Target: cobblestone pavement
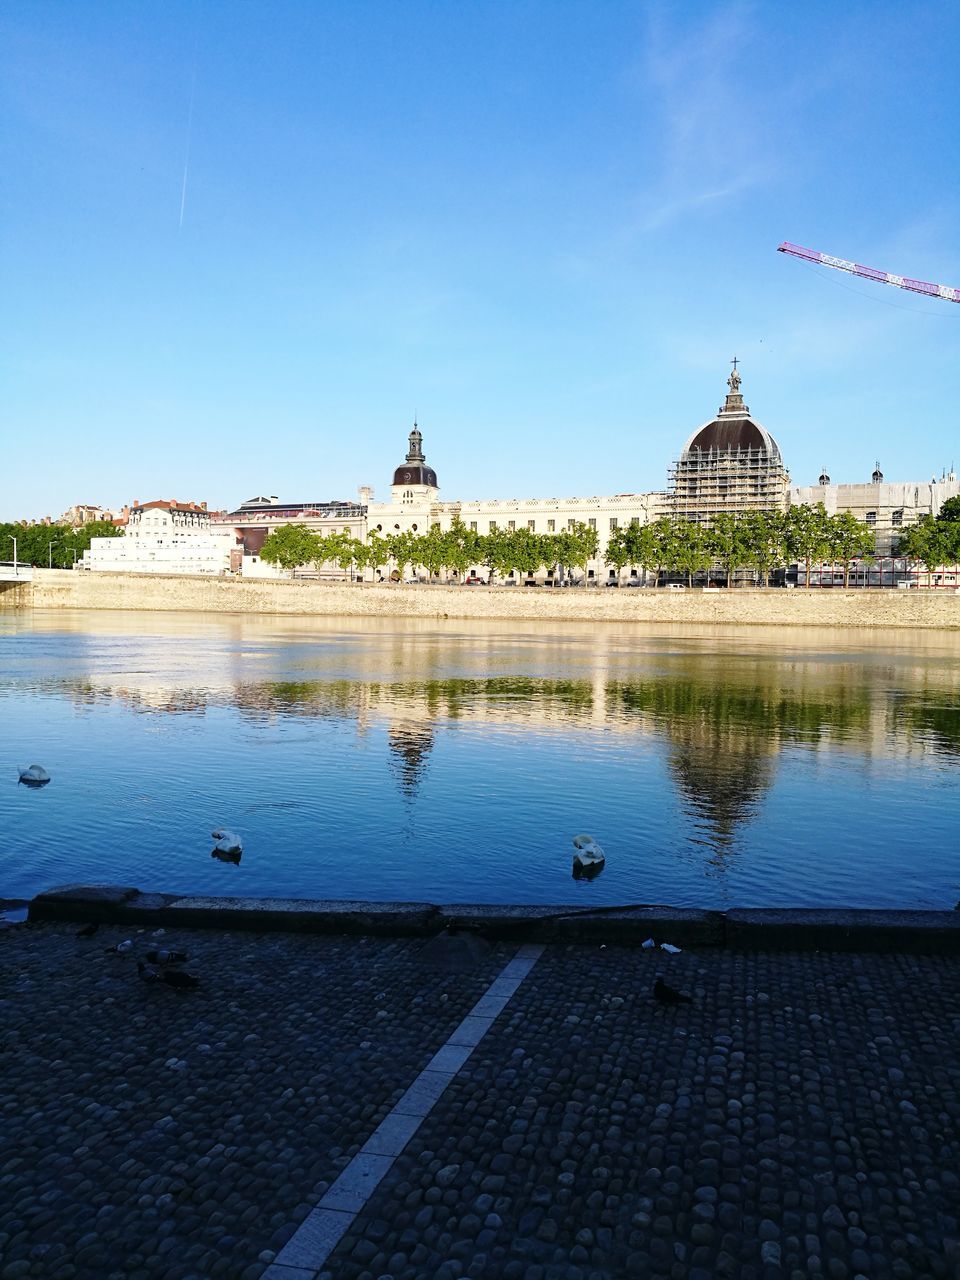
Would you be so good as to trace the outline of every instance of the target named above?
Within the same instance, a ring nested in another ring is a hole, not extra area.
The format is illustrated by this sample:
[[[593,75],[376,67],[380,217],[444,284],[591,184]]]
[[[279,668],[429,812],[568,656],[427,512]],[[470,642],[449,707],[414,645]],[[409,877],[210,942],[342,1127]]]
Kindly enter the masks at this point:
[[[583,1280],[638,1275],[675,1280],[951,1276],[959,1274],[960,958],[661,952],[593,947],[549,947],[393,1166],[321,1272],[325,1280],[498,1277],[508,1280]],[[450,974],[424,964],[419,941],[216,933],[133,934],[136,947],[185,946],[204,985],[184,994],[138,982],[134,957],[104,954],[127,933],[112,928],[80,941],[73,927],[43,924],[0,933],[0,1280],[37,1276],[61,1280],[180,1280],[210,1276],[255,1280],[516,949],[495,946],[467,973]],[[650,997],[656,973],[694,996],[693,1005],[661,1009]]]
[[[420,962],[417,941],[172,931],[160,938],[110,927],[87,939],[75,938],[76,925],[26,925],[0,932],[0,1268],[1,1278],[171,1280],[211,1276],[255,1280],[312,1206],[516,949],[492,949],[474,972],[453,975]],[[156,946],[184,947],[203,985],[185,994],[138,980],[135,957]],[[107,954],[105,949],[130,936],[136,944],[130,955]]]
[[[959,1275],[958,1211],[960,1139],[960,963],[954,958],[706,953],[675,956],[612,948],[550,948],[448,1090],[321,1274],[332,1278],[502,1277],[506,1280],[589,1280],[630,1275],[681,1278],[918,1277]],[[656,973],[696,997],[694,1005],[662,1009],[649,998]]]

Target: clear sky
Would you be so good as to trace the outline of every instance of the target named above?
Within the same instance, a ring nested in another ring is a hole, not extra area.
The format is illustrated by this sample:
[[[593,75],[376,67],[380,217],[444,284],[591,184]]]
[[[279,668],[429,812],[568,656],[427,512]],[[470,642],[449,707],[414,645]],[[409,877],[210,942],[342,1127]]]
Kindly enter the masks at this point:
[[[1,15],[0,519],[59,514],[67,505],[178,497],[229,507],[258,492],[300,501],[350,497],[366,482],[385,500],[415,411],[445,498],[590,495],[661,488],[684,439],[721,404],[731,356],[740,356],[746,403],[778,440],[795,484],[812,483],[824,464],[834,480],[866,481],[877,457],[888,479],[926,479],[959,458],[960,306],[869,283],[776,254],[783,239],[907,276],[960,286],[960,5],[954,3],[656,4],[550,0],[140,2],[6,0]]]

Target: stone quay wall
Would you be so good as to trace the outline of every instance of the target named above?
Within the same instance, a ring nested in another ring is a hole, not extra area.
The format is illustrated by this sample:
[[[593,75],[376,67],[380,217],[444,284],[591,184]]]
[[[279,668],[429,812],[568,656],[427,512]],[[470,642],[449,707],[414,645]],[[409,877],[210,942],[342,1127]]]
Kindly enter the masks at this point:
[[[345,583],[206,577],[174,577],[37,569],[31,586],[18,589],[17,599],[0,596],[0,604],[13,603],[21,607],[118,610],[177,611],[235,614],[357,616],[365,615],[434,618],[572,621],[598,621],[679,624],[754,624],[774,626],[832,626],[882,628],[960,629],[960,595],[933,590],[756,589],[752,590],[577,589]]]

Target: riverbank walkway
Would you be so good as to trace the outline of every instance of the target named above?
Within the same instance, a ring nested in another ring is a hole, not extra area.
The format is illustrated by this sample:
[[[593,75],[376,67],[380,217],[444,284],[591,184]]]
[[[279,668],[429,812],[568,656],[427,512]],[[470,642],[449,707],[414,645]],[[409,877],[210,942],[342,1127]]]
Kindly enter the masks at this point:
[[[161,935],[111,924],[82,939],[75,924],[31,923],[0,932],[0,1280],[176,1280],[221,1276],[233,1280],[409,1280],[413,1277],[590,1280],[637,1275],[675,1280],[956,1276],[960,1267],[960,956],[684,951],[678,955],[610,945],[538,945],[169,929]],[[202,985],[186,993],[139,980],[136,959],[157,946],[185,948]],[[651,998],[658,973],[694,1002],[665,1008]],[[123,955],[108,949],[128,938],[134,945]]]

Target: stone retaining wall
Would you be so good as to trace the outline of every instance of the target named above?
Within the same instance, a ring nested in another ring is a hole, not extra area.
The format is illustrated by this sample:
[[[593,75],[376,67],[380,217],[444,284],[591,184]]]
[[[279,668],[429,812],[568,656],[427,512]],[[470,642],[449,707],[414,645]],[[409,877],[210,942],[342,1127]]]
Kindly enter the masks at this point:
[[[167,577],[38,569],[19,604],[42,608],[104,609],[347,616],[409,616],[413,617],[640,622],[647,623],[743,624],[960,629],[960,595],[932,590],[741,590],[569,589],[363,584],[200,577]]]

